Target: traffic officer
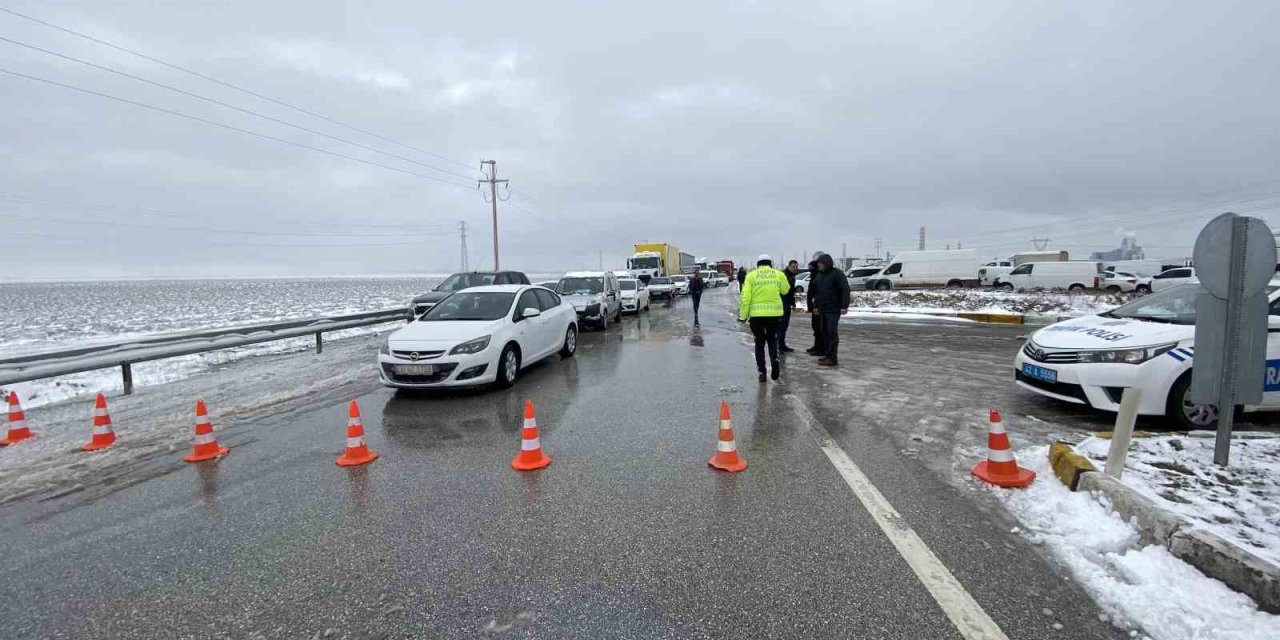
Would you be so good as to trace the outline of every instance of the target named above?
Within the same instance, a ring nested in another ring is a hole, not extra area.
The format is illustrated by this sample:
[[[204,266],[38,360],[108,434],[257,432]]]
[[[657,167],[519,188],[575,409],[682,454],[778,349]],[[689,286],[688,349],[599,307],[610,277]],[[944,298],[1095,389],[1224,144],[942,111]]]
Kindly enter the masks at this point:
[[[778,358],[777,329],[784,312],[782,298],[790,289],[787,279],[783,273],[772,268],[770,255],[762,254],[757,258],[757,267],[745,276],[742,286],[739,315],[739,322],[749,322],[755,343],[755,356],[760,382],[766,382],[765,349],[767,345],[772,371],[771,378],[776,381],[780,378],[780,364]]]

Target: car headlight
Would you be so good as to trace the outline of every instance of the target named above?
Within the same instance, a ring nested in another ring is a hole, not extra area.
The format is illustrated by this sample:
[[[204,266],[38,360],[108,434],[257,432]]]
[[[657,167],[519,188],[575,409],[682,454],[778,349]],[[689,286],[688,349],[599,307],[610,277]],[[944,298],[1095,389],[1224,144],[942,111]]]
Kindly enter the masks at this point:
[[[384,341],[380,349],[380,353],[384,355],[390,355],[391,351],[389,341]]]
[[[487,348],[490,342],[491,336],[486,335],[482,337],[459,344],[449,351],[450,355],[479,353]]]
[[[1140,364],[1166,353],[1175,347],[1177,343],[1151,347],[1131,349],[1113,350],[1083,351],[1079,353],[1079,361],[1083,363],[1103,363]]]

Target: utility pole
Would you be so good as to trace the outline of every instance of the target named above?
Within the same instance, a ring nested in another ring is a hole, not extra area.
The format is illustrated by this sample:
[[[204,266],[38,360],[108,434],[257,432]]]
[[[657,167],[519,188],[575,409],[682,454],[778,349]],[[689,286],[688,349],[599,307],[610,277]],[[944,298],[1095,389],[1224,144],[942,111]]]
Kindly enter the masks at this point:
[[[465,272],[469,270],[469,263],[467,245],[467,221],[459,221],[459,230],[461,246],[460,256],[461,258],[461,271]]]
[[[494,261],[494,267],[495,271],[500,269],[499,252],[498,218],[498,197],[496,187],[500,183],[507,187],[510,180],[500,180],[496,178],[496,160],[483,160],[481,164],[482,175],[486,178],[477,181],[477,189],[482,184],[488,184],[490,188],[489,200],[492,204],[493,243]]]
[[[842,249],[841,270],[846,269],[848,265],[847,252],[847,243],[842,243]]]
[[[1045,249],[1050,241],[1050,238],[1032,238],[1032,242],[1038,251],[1041,251]]]
[[[926,226],[921,226],[919,230],[919,240],[918,249],[922,251],[926,248]]]

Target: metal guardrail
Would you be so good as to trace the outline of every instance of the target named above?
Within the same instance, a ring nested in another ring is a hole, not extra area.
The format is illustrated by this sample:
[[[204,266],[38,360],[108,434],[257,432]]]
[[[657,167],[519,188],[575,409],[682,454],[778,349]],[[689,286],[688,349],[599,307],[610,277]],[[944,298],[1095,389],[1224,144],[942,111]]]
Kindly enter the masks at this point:
[[[324,351],[322,333],[410,319],[406,309],[389,309],[378,311],[247,325],[220,329],[198,330],[148,336],[63,350],[37,352],[0,358],[0,386],[16,383],[120,366],[126,395],[133,392],[132,364],[303,336],[314,335],[317,353]]]

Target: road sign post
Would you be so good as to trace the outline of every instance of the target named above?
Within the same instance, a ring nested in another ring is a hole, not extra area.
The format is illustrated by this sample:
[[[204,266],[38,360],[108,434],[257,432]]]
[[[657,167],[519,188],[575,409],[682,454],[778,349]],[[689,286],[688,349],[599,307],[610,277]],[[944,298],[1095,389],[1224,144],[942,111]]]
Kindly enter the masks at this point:
[[[1265,373],[1268,309],[1266,287],[1276,271],[1276,249],[1274,235],[1262,220],[1224,213],[1208,223],[1198,236],[1194,251],[1196,274],[1203,290],[1197,300],[1195,338],[1196,350],[1190,398],[1196,404],[1217,404],[1217,420],[1214,464],[1227,466],[1236,405],[1261,404]]]

